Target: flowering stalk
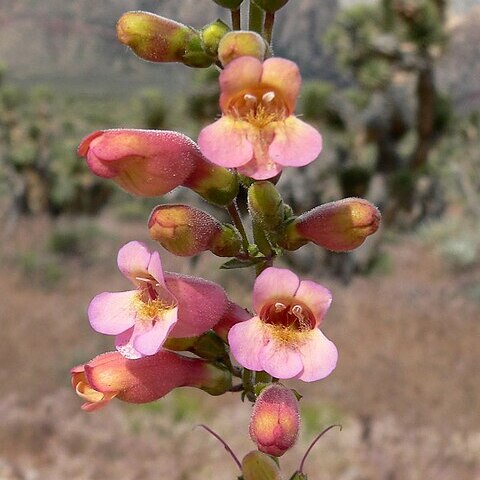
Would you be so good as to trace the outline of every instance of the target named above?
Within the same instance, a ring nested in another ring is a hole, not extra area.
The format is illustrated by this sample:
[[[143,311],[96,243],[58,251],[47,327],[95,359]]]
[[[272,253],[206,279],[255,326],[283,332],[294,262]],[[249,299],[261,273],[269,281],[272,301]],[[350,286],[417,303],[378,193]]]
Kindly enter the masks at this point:
[[[269,58],[276,12],[285,6],[288,0],[249,0],[248,31],[241,31],[241,0],[212,0],[231,12],[232,30],[219,19],[198,29],[146,12],[126,12],[117,23],[117,37],[140,58],[157,63],[176,62],[198,69],[216,64],[221,70],[219,77],[221,117],[202,127],[197,143],[179,132],[130,129],[100,130],[85,137],[77,150],[94,174],[113,181],[133,195],[145,197],[162,196],[179,187],[187,187],[209,203],[227,210],[232,223],[223,223],[215,215],[186,204],[164,204],[155,207],[148,221],[149,235],[169,253],[181,257],[199,255],[206,251],[227,259],[221,269],[252,267],[256,272],[250,311],[230,300],[221,286],[205,279],[164,271],[159,253],[134,240],[121,247],[117,259],[119,270],[131,285],[129,290],[98,293],[89,304],[87,316],[94,331],[115,337],[116,352],[108,352],[72,369],[72,386],[86,402],[81,407],[88,411],[97,410],[115,398],[131,403],[145,403],[160,399],[176,388],[190,385],[214,395],[237,392],[254,404],[249,433],[258,450],[247,453],[240,461],[222,438],[205,425],[200,425],[222,442],[241,472],[241,480],[282,480],[280,464],[275,459],[289,451],[298,437],[300,424],[298,394],[279,382],[294,379],[312,383],[330,375],[337,365],[337,347],[320,331],[333,298],[329,290],[317,282],[300,278],[291,270],[273,267],[274,260],[286,250],[293,251],[309,242],[332,251],[349,251],[361,245],[379,227],[380,215],[376,207],[364,199],[352,198],[331,202],[297,214],[284,202],[276,185],[284,168],[304,167],[317,159],[324,145],[320,132],[294,115],[301,86],[300,70],[294,62],[281,58]],[[244,224],[237,205],[242,187],[248,188],[247,200],[250,225]],[[314,445],[332,426],[320,433],[310,446],[291,480],[305,480],[304,463]]]

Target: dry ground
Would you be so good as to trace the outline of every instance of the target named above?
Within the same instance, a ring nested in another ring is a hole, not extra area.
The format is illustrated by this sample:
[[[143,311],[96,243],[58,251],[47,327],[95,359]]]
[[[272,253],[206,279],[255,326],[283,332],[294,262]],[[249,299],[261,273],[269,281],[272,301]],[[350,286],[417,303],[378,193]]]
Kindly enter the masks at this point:
[[[12,236],[2,239],[0,274],[1,367],[0,376],[3,393],[0,398],[0,479],[63,480],[155,479],[188,480],[216,478],[233,480],[238,472],[221,447],[203,431],[191,429],[195,423],[206,422],[224,436],[240,457],[253,447],[247,435],[249,404],[241,404],[233,393],[217,399],[189,389],[178,391],[150,407],[135,407],[116,402],[94,415],[79,411],[80,401],[69,388],[68,368],[112,347],[109,339],[90,331],[85,313],[88,302],[98,292],[125,288],[127,284],[115,268],[116,249],[130,239],[146,240],[146,230],[142,224],[124,224],[120,229],[118,220],[100,219],[89,245],[75,256],[51,255],[46,248],[53,224],[46,220],[21,220]],[[450,271],[438,256],[413,238],[406,237],[387,248],[394,267],[390,273],[355,279],[348,287],[328,278],[320,279],[334,292],[334,304],[327,318],[324,331],[340,348],[339,366],[330,378],[312,385],[297,385],[304,395],[302,402],[304,424],[301,440],[282,462],[291,472],[314,434],[329,423],[340,421],[344,426],[343,432],[332,431],[322,440],[306,464],[311,480],[480,480],[480,380],[479,357],[480,321],[479,268],[460,273]],[[196,274],[224,283],[234,299],[248,301],[249,277],[219,272],[207,253],[194,268]],[[167,269],[188,272],[190,264],[164,255]]]

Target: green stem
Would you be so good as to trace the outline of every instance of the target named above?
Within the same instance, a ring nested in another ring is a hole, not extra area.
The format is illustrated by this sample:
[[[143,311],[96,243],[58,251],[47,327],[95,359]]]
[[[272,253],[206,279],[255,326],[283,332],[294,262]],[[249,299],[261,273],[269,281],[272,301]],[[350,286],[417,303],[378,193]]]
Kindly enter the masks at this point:
[[[237,10],[231,10],[231,14],[232,28],[234,30],[241,30],[241,11],[239,7]]]
[[[259,6],[255,4],[253,0],[250,0],[249,11],[249,30],[256,32],[262,35],[263,26],[264,12]]]
[[[242,381],[245,393],[248,399],[253,402],[255,401],[255,396],[253,388],[253,371],[250,370],[246,368],[243,369]]]
[[[272,247],[266,235],[264,230],[260,224],[252,218],[252,227],[254,239],[255,244],[256,244],[262,254],[263,253],[268,258],[272,257],[273,253]]]
[[[275,18],[275,12],[266,12],[264,24],[264,38],[266,42],[270,45],[271,45],[272,39],[273,29]]]
[[[244,227],[242,222],[238,208],[235,199],[226,208],[231,217],[233,222],[235,226],[238,230],[242,238],[242,244],[244,252],[248,254],[249,245],[249,241]]]

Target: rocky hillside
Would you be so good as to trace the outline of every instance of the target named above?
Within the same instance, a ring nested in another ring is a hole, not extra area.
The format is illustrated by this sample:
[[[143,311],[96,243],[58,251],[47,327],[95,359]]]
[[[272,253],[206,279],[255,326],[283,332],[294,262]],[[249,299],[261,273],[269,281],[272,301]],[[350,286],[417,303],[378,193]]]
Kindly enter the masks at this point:
[[[181,86],[185,76],[185,69],[172,67],[164,68],[142,62],[116,41],[115,22],[123,12],[136,9],[151,11],[199,27],[218,17],[228,20],[228,13],[209,0],[91,0],[1,0],[0,5],[0,64],[6,65],[10,76],[23,81],[54,81],[76,87],[90,82],[96,88],[110,88],[120,83],[162,82],[163,79]],[[300,62],[304,76],[333,80],[339,78],[333,58],[328,55],[322,44],[322,37],[340,7],[359,3],[359,0],[293,0],[277,15],[275,52]],[[474,105],[480,108],[480,62],[476,48],[480,40],[480,0],[451,0],[451,38],[449,50],[440,64],[439,73],[442,87],[452,92],[459,107]],[[178,81],[171,82],[173,74]]]
[[[101,0],[78,0],[67,2],[60,0],[3,0],[0,4],[0,63],[4,63],[15,78],[96,78],[111,78],[114,74],[124,76],[133,75],[148,75],[152,73],[152,68],[135,59],[115,38],[115,22],[123,12],[137,9],[151,11],[199,27],[218,17],[228,18],[228,12],[217,6],[210,0]],[[278,54],[284,54],[304,64],[309,74],[319,74],[324,78],[332,77],[333,61],[327,57],[321,44],[322,33],[332,21],[337,9],[337,0],[322,0],[320,7],[317,0],[293,1],[279,13],[276,28],[279,40],[275,46]]]

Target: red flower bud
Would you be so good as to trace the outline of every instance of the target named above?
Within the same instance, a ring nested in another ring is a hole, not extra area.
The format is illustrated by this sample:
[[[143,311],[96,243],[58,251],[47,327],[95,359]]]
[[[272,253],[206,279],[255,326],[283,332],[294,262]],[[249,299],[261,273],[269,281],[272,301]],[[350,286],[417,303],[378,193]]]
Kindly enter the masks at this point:
[[[236,256],[241,248],[241,236],[233,226],[223,225],[206,212],[186,205],[160,205],[153,210],[148,221],[148,227],[152,238],[160,243],[166,249],[177,256],[192,256],[204,251],[209,250],[215,254],[222,257]]]
[[[123,188],[132,194],[149,197],[162,195],[172,190],[181,184],[193,171],[197,161],[205,161],[195,143],[188,137],[177,132],[167,131],[124,129],[114,129],[95,132],[84,138],[77,150],[79,155],[85,157],[88,165],[92,172],[101,177],[112,179]]]
[[[134,360],[125,358],[119,352],[110,352],[99,355],[86,364],[75,367],[71,370],[72,384],[78,395],[87,400],[81,407],[87,411],[94,411],[104,406],[114,397],[129,403],[147,403],[161,398],[177,387],[187,386],[199,388],[213,395],[219,395],[225,393],[231,386],[231,376],[228,371],[215,366],[203,360],[188,358],[162,349],[157,354]]]
[[[188,43],[195,34],[195,32],[187,26],[167,18],[162,17],[151,13],[140,11],[131,11],[122,15],[117,24],[117,34],[119,41],[132,49],[139,57],[152,62],[181,62],[183,58]]]
[[[376,232],[379,226],[381,217],[379,210],[372,203],[360,198],[347,198],[339,201],[327,203],[313,209],[301,215],[288,225],[284,237],[281,242],[283,247],[293,251],[309,241],[330,250],[339,252],[352,250],[361,245],[368,236]]]
[[[278,457],[282,455],[294,445],[297,440],[300,422],[298,401],[292,391],[281,384],[276,383],[265,388],[260,394],[254,406],[249,429],[252,440],[256,443],[259,450],[267,454]]]

